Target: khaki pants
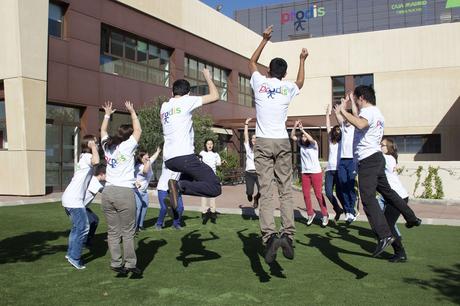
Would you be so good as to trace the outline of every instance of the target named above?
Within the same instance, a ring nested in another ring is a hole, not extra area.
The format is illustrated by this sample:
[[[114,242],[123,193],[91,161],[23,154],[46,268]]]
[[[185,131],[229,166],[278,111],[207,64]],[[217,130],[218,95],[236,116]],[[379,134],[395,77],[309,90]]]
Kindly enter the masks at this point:
[[[289,139],[280,139],[258,138],[254,149],[256,170],[258,177],[260,186],[259,219],[264,244],[272,234],[277,232],[275,227],[274,212],[273,188],[276,182],[280,204],[281,220],[281,228],[279,232],[286,234],[292,239],[295,231],[292,190],[292,170],[291,147]]]
[[[136,206],[134,191],[132,188],[111,186],[106,186],[103,191],[101,199],[103,212],[106,218],[107,226],[107,235],[109,249],[111,256],[111,267],[120,267],[124,264],[126,268],[132,268],[136,267],[137,259],[134,246]],[[123,258],[121,251],[121,243],[123,243]]]
[[[201,211],[202,213],[206,213],[208,210],[209,207],[212,213],[216,212],[216,207],[215,198],[210,198],[202,197],[201,200]]]

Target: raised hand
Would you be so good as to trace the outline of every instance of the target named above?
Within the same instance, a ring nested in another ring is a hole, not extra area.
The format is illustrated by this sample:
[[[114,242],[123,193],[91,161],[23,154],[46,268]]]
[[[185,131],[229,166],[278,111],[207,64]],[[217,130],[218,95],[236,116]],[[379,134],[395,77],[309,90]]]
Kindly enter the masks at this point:
[[[296,120],[294,124],[294,126],[295,128],[299,126],[300,126],[301,122],[300,120]]]
[[[161,151],[161,147],[157,147],[155,154],[159,154]]]
[[[269,41],[271,38],[273,30],[273,25],[268,26],[265,30],[264,29],[263,36],[262,34],[264,40]]]
[[[87,146],[88,144],[88,146],[90,149],[97,148],[96,142],[93,140],[89,140]]]
[[[326,106],[326,115],[330,115],[331,111],[331,106],[332,105],[328,104]]]
[[[127,110],[131,113],[135,113],[134,106],[133,108],[133,103],[129,101],[125,101],[125,106]]]
[[[248,124],[252,119],[253,118],[248,118],[245,120],[245,124]]]
[[[110,116],[111,115],[116,111],[116,109],[112,109],[112,102],[108,101],[106,101],[104,105],[102,107],[104,110],[106,115]]]
[[[306,48],[302,48],[300,55],[300,59],[303,60],[305,60],[308,56],[309,54],[307,49]]]
[[[206,79],[212,79],[210,71],[206,68],[203,68],[202,71],[203,74]]]

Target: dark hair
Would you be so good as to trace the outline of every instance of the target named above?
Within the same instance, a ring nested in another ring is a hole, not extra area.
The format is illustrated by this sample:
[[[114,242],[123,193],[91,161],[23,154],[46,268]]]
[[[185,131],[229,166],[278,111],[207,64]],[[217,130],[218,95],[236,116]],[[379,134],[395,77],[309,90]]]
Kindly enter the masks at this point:
[[[176,96],[176,95],[183,96],[189,93],[190,91],[190,84],[187,80],[183,79],[177,79],[173,84],[173,95]]]
[[[305,142],[303,139],[303,135],[305,134],[301,133],[300,137],[298,137],[298,142],[299,146],[307,147],[311,144],[309,140],[307,139]]]
[[[398,151],[397,146],[393,139],[391,138],[384,137],[381,141],[385,140],[386,142],[387,151],[387,155],[390,155],[394,157],[397,163],[398,159]]]
[[[214,144],[213,145],[212,152],[215,152],[215,144],[213,139],[208,138],[208,140],[207,138],[204,142],[204,151],[207,152],[208,152],[206,145],[207,142],[210,141]]]
[[[375,93],[374,89],[370,86],[361,85],[357,87],[356,87],[354,91],[354,95],[358,98],[363,97],[363,99],[373,105],[376,105],[376,100]]]
[[[117,134],[113,136],[109,136],[109,137],[104,143],[104,145],[107,145],[109,149],[112,149],[120,144],[125,141],[129,139],[133,132],[133,128],[131,124],[122,124],[118,129]]]
[[[94,141],[96,136],[89,134],[83,137],[81,144],[81,153],[92,153],[92,151],[89,147],[88,145],[89,141]]]
[[[249,138],[249,145],[252,150],[254,149],[254,146],[252,142],[252,137],[256,134],[252,134]]]
[[[141,164],[143,163],[142,159],[144,156],[145,154],[146,156],[147,152],[143,150],[139,150],[136,155],[136,163]]]
[[[330,140],[333,143],[337,143],[341,141],[342,135],[339,125],[334,125],[336,126],[333,126],[329,134]]]
[[[97,175],[105,174],[106,172],[106,166],[103,164],[98,164],[95,168],[94,172],[94,176],[99,176]]]
[[[270,63],[269,66],[269,72],[271,77],[274,77],[280,80],[286,75],[287,67],[287,63],[284,59],[280,58],[273,58]]]

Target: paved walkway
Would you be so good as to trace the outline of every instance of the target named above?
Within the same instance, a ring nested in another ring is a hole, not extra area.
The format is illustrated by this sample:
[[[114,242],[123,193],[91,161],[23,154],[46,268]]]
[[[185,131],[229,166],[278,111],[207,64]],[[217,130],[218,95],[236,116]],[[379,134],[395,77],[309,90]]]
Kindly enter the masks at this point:
[[[448,225],[460,226],[460,201],[434,201],[413,199],[415,200],[410,200],[409,204],[416,213],[418,217],[422,218],[424,224]],[[258,210],[253,210],[246,198],[244,185],[237,185],[233,186],[223,186],[223,190],[222,195],[217,198],[216,201],[218,211],[222,213],[239,214],[257,214]],[[8,206],[55,202],[60,201],[62,193],[53,193],[48,195],[35,197],[26,197],[0,196],[0,206]],[[294,200],[297,217],[299,213],[305,217],[306,213],[302,192],[293,190]],[[201,199],[198,197],[184,196],[184,203],[186,210],[195,211],[200,211]],[[150,207],[158,207],[158,200],[156,196],[156,190],[151,190],[150,195]],[[361,207],[358,220],[366,221],[367,220]],[[314,208],[319,208],[317,203],[312,193],[312,199]],[[328,207],[331,217],[334,216],[332,207],[328,202]],[[279,216],[279,203],[277,203],[275,214]],[[95,198],[95,203],[100,203],[100,194]]]

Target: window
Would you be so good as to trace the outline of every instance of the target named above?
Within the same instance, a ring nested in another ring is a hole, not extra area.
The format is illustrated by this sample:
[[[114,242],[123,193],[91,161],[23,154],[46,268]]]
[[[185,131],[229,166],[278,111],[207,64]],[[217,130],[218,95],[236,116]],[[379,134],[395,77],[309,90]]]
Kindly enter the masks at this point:
[[[240,105],[244,105],[250,107],[255,107],[254,100],[252,89],[250,85],[250,78],[243,75],[239,75],[239,93],[238,102]]]
[[[7,149],[8,147],[7,137],[6,120],[5,102],[4,99],[4,86],[3,81],[0,81],[0,149]]]
[[[64,8],[61,6],[57,4],[53,3],[49,3],[48,27],[48,34],[55,37],[62,38],[63,36],[63,22]]]
[[[119,126],[123,124],[132,124],[131,116],[129,114],[116,112],[111,116],[108,128],[108,134],[111,135],[115,135],[118,130]],[[103,120],[105,113],[104,111],[99,111],[99,122],[101,123]]]
[[[340,99],[345,96],[346,93],[354,90],[354,88],[358,86],[363,85],[374,87],[373,74],[364,74],[362,75],[355,75],[339,76],[331,77],[332,83],[332,104],[334,105],[340,103]]]
[[[209,89],[201,71],[204,68],[208,68],[212,76],[213,81],[217,88],[220,96],[220,100],[227,101],[228,79],[229,71],[223,68],[218,67],[210,64],[198,59],[196,59],[186,56],[184,59],[184,73],[185,79],[189,81],[191,86],[191,93],[198,95],[204,95],[209,93]]]
[[[171,51],[149,41],[118,30],[103,26],[101,30],[101,38],[100,71],[113,74],[137,80],[164,86],[169,86],[170,82],[170,61]]]
[[[332,77],[332,105],[334,105],[340,103],[340,99],[345,96],[345,79],[344,75],[339,77]]]
[[[373,74],[366,74],[362,75],[355,75],[354,78],[354,86],[356,87],[362,85],[374,87]]]
[[[385,136],[393,139],[397,145],[398,151],[400,153],[425,154],[434,153],[441,153],[441,134],[427,134],[425,135],[403,135]]]

